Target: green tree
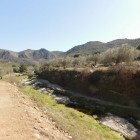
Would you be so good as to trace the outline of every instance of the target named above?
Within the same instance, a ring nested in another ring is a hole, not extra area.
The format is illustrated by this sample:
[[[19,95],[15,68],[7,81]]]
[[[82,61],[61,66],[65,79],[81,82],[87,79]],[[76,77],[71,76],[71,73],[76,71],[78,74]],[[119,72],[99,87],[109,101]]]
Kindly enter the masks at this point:
[[[113,63],[118,64],[124,62],[128,62],[132,61],[136,58],[138,57],[138,52],[135,48],[130,46],[126,44],[125,44],[120,47],[113,48],[106,51],[102,53],[101,53],[100,57],[102,65],[103,64],[109,64]]]
[[[19,70],[20,74],[21,73],[27,72],[27,67],[24,65],[20,65]]]
[[[140,50],[140,45],[138,45],[137,49]]]

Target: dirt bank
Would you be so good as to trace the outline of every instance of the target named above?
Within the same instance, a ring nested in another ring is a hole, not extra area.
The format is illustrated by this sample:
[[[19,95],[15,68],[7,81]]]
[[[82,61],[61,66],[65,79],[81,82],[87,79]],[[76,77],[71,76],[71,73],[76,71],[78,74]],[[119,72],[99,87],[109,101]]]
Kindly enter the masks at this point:
[[[0,119],[0,127],[1,125],[0,134],[0,140],[39,140],[37,139],[44,140],[67,140],[71,138],[71,137],[64,133],[59,130],[58,129],[53,121],[47,115],[45,111],[44,112],[40,111],[32,101],[26,96],[20,92],[18,90],[16,87],[6,82],[0,81],[0,114],[1,112]]]

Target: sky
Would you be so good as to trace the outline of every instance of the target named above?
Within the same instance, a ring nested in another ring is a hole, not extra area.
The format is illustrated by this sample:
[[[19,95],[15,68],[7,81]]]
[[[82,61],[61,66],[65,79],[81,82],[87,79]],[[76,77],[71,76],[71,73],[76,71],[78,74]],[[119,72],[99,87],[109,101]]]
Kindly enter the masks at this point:
[[[140,0],[0,0],[0,49],[6,49],[16,51],[20,51],[28,49],[32,49],[37,50],[37,49],[44,48],[50,51],[58,50],[61,51],[66,51],[73,47],[77,45],[83,44],[89,41],[98,41],[107,42],[116,39],[123,38],[127,38],[131,39],[140,38]]]

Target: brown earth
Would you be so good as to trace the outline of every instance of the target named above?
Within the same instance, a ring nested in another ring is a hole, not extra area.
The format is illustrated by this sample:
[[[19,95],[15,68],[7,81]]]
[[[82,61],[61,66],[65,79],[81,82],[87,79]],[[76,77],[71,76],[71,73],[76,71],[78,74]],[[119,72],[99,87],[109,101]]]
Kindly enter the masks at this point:
[[[63,131],[58,129],[55,122],[50,118],[48,117],[47,112],[48,111],[41,111],[27,96],[20,92],[19,92],[17,88],[9,83],[1,81],[0,82],[0,140],[68,140],[73,138],[67,134],[67,133]]]

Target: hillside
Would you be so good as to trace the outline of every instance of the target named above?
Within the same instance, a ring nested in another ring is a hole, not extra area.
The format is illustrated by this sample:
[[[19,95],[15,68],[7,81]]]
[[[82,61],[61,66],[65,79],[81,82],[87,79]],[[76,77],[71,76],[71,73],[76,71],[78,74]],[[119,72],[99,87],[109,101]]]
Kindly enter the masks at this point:
[[[59,52],[51,52],[45,49],[36,50],[32,50],[30,49],[19,52],[15,52],[7,50],[2,50],[1,48],[0,53],[0,60],[4,60],[8,62],[12,62],[23,63],[28,65],[36,63],[40,61],[51,59],[55,58],[59,56],[61,56],[59,55],[63,53]]]
[[[137,47],[140,43],[140,38],[136,39],[119,39],[115,40],[105,43],[97,41],[91,41],[81,45],[76,46],[72,48],[66,52],[56,51],[52,51],[52,52],[42,48],[42,49],[37,50],[33,50],[29,49],[19,52],[15,52],[7,50],[4,50],[0,49],[0,60],[4,60],[9,62],[13,62],[22,63],[29,65],[43,61],[47,60],[52,59],[63,56],[72,56],[75,54],[87,54],[101,52],[106,50],[109,48],[117,47],[123,45],[123,44],[127,44],[131,46]]]
[[[115,40],[105,43],[97,41],[94,41],[88,42],[85,44],[80,45],[76,46],[69,50],[64,54],[69,55],[73,55],[78,53],[79,54],[86,54],[99,52],[107,50],[109,48],[117,47],[123,45],[123,44],[127,44],[131,46],[137,47],[140,43],[140,38],[138,39],[119,39]]]

